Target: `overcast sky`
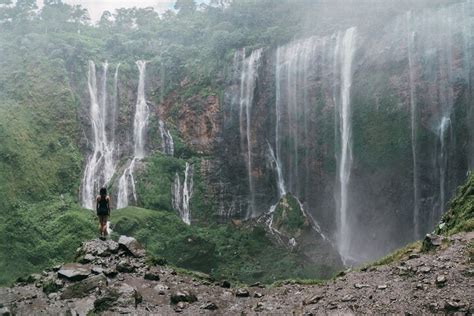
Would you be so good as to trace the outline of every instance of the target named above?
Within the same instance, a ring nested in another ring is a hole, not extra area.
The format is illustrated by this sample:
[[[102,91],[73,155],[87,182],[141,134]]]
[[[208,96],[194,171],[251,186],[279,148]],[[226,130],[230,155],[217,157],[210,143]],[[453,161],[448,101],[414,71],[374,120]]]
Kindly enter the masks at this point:
[[[161,13],[168,9],[172,9],[176,0],[63,0],[63,2],[67,3],[72,5],[79,4],[88,9],[90,15],[92,20],[95,21],[99,20],[101,15],[103,11],[107,10],[113,12],[115,8],[144,7],[154,7],[157,11]],[[44,0],[37,0],[38,6],[41,7]],[[208,1],[202,0],[198,0],[197,3],[207,2]]]

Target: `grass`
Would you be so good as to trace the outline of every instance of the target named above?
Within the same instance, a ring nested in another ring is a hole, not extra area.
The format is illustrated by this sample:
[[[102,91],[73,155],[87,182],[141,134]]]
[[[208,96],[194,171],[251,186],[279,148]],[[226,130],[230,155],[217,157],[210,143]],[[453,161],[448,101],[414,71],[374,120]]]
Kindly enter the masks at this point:
[[[236,227],[229,225],[216,225],[208,227],[187,226],[174,212],[150,210],[130,207],[112,213],[111,219],[116,239],[120,233],[133,236],[145,246],[150,256],[166,259],[170,265],[185,269],[208,273],[212,278],[220,280],[225,279],[234,283],[241,282],[249,284],[257,282],[262,282],[270,284],[280,279],[316,279],[326,276],[327,268],[306,262],[304,258],[281,247],[274,245],[266,235],[262,227]]]

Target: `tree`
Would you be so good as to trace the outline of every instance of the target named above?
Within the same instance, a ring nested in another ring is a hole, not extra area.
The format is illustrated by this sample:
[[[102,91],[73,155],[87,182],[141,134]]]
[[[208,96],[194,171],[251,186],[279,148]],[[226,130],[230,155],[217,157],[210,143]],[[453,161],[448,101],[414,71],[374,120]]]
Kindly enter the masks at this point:
[[[100,21],[99,19],[98,25],[100,28],[104,28],[107,29],[112,27],[114,23],[112,13],[109,11],[104,11],[101,16]]]
[[[179,14],[186,15],[191,14],[195,12],[197,7],[195,1],[193,0],[177,0],[174,6],[175,9],[179,11]]]
[[[79,31],[79,29],[80,25],[84,25],[89,23],[90,19],[89,14],[87,9],[82,7],[82,5],[75,5],[72,7],[71,18],[75,24],[78,31]]]

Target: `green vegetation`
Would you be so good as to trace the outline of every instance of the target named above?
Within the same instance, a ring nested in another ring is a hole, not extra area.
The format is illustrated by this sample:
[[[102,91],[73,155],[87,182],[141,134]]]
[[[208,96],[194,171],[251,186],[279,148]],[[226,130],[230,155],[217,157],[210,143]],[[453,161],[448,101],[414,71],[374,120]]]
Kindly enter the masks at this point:
[[[33,204],[20,203],[8,209],[8,216],[2,214],[0,228],[0,267],[2,272],[0,276],[0,284],[6,284],[19,277],[62,262],[73,260],[75,251],[81,242],[95,237],[96,229],[95,217],[92,212],[79,208],[70,196]]]
[[[443,216],[440,224],[436,230],[437,234],[444,234],[451,235],[459,232],[468,231],[474,231],[474,173],[470,172],[469,176],[465,184],[459,187],[455,196],[451,201],[449,210]]]
[[[192,270],[196,270],[210,274],[214,279],[225,279],[235,282],[253,283],[258,281],[272,284],[275,280],[290,278],[317,278],[327,272],[324,268],[314,264],[307,264],[304,259],[293,253],[272,243],[267,237],[263,228],[236,227],[231,225],[216,225],[212,227],[201,227],[185,225],[174,213],[163,211],[156,211],[130,207],[116,211],[112,215],[114,234],[127,234],[135,237],[144,244],[148,251],[149,255],[160,258],[165,258],[170,264]]]
[[[272,225],[274,228],[288,236],[295,237],[299,237],[301,231],[304,227],[310,225],[305,220],[305,218],[298,202],[294,196],[290,194],[287,194],[281,199],[276,208]]]

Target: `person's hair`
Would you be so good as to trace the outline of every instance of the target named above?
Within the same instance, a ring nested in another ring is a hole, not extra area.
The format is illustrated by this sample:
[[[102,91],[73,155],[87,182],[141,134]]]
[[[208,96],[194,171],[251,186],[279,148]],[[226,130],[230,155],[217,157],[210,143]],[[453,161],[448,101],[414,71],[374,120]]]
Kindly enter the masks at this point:
[[[107,194],[107,189],[104,187],[100,189],[100,195],[102,196],[106,196]]]

